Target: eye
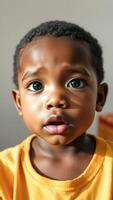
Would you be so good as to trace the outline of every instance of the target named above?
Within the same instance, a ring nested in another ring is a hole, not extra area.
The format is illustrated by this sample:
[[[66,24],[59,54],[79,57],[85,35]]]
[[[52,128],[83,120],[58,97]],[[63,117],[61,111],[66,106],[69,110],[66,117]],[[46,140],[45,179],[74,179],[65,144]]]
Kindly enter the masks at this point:
[[[38,81],[33,81],[35,82],[30,83],[28,87],[28,89],[31,91],[35,91],[33,92],[41,90],[43,87],[42,83]]]
[[[86,86],[86,82],[84,80],[80,79],[76,78],[78,79],[73,78],[75,79],[71,79],[67,84],[67,88],[68,87],[75,89],[77,88],[78,89],[84,88]]]

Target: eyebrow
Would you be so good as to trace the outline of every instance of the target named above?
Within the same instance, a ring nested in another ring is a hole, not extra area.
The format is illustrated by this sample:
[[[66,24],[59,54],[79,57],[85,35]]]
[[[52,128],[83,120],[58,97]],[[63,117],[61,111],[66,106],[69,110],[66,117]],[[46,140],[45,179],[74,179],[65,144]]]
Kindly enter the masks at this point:
[[[69,68],[62,69],[60,70],[64,73],[63,74],[69,73],[67,74],[75,73],[73,72],[77,73],[81,73],[86,76],[91,77],[91,73],[86,68],[79,66],[74,67],[73,65],[72,67],[66,66]],[[46,74],[47,73],[47,69],[43,67],[39,67],[41,68],[34,70],[36,71],[31,71],[29,70],[23,75],[22,80],[23,81],[29,78],[30,77],[34,77],[40,74]]]
[[[22,80],[23,81],[29,78],[30,77],[34,77],[38,75],[39,74],[43,74],[47,72],[47,71],[44,67],[40,67],[40,68],[34,71],[31,71],[29,70],[23,75]]]
[[[65,69],[65,73],[69,73],[70,74],[74,72],[77,73],[81,73],[89,77],[91,76],[91,74],[88,69],[87,69],[83,67],[79,66],[73,67],[75,66]]]

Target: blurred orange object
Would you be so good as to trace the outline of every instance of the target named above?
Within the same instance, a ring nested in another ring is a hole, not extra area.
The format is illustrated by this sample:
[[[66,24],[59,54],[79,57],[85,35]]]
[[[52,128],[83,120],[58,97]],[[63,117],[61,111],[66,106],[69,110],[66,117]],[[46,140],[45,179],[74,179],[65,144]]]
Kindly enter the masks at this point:
[[[101,115],[99,118],[98,127],[98,135],[103,138],[107,140],[109,140],[113,141],[113,113],[109,113],[105,115]]]

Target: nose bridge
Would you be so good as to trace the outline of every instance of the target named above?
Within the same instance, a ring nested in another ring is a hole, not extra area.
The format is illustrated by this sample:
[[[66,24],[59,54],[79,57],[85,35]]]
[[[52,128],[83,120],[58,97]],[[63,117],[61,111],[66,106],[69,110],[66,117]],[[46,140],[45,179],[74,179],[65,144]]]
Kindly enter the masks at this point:
[[[57,85],[56,85],[52,86],[52,87],[48,89],[48,97],[45,103],[46,104],[46,108],[49,109],[53,107],[62,108],[66,108],[68,105],[68,101],[66,95],[65,89],[61,86]]]
[[[62,96],[63,96],[64,90],[64,88],[60,86],[58,84],[54,85],[51,89],[51,94],[49,95],[56,97],[54,98],[58,98]]]

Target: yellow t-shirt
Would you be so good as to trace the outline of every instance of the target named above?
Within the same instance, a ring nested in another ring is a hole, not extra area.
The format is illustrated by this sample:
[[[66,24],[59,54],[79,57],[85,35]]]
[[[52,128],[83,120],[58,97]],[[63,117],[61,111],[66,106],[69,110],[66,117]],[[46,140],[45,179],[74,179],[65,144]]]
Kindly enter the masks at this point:
[[[107,142],[100,138],[96,138],[96,148],[95,153],[91,161],[83,173],[78,177],[72,180],[63,181],[53,180],[45,177],[37,173],[33,167],[30,161],[29,153],[31,141],[34,136],[34,134],[25,140],[20,144],[14,147],[6,149],[0,153],[0,200],[75,200],[73,199],[80,200],[113,200],[113,142]]]

